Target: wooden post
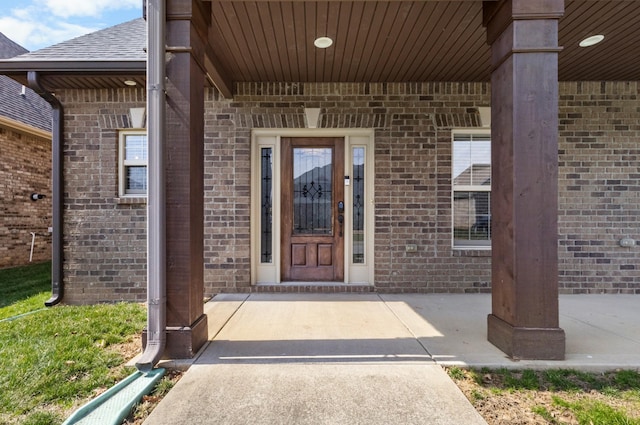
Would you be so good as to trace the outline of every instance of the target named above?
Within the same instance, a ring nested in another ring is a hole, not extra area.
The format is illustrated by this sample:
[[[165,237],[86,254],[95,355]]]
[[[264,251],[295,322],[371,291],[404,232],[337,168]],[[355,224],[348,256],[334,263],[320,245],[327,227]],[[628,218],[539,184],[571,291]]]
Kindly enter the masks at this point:
[[[488,318],[488,340],[512,358],[562,360],[565,354],[565,333],[559,328],[558,287],[557,224],[558,205],[557,194],[558,158],[558,52],[558,21],[564,12],[564,0],[503,0],[496,2],[484,2],[484,20],[492,54],[492,311]]]
[[[172,358],[191,358],[207,340],[207,317],[203,313],[204,286],[203,281],[204,174],[204,98],[205,72],[203,68],[206,36],[211,17],[209,4],[196,0],[167,0],[167,61],[166,65],[167,85],[166,125],[167,143],[167,185],[166,189],[167,253],[167,347],[164,354]]]

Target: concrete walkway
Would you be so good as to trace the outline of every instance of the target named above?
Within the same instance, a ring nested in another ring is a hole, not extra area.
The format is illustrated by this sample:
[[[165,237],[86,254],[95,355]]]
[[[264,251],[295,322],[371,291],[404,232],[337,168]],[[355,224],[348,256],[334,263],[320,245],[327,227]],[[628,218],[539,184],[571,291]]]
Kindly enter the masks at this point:
[[[219,295],[206,305],[211,342],[199,355],[183,377],[151,414],[145,423],[153,425],[176,424],[486,424],[440,366],[447,365],[529,368],[568,367],[588,369],[640,368],[640,313],[636,312],[640,297],[611,295],[561,296],[561,325],[567,333],[567,360],[560,362],[512,361],[486,340],[486,316],[490,311],[491,295],[466,295],[288,294],[255,294],[248,295]]]

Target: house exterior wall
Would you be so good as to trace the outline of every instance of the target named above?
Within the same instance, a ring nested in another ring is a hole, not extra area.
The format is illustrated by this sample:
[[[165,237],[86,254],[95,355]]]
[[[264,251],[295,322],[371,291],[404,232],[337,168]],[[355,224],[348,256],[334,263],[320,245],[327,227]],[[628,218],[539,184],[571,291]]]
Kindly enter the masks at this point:
[[[29,264],[31,252],[32,237],[31,232],[35,234],[32,262],[41,262],[51,260],[51,235],[48,230],[51,225],[51,140],[30,134],[4,125],[0,126],[0,268]],[[43,194],[47,197],[33,202],[30,197],[32,193]]]
[[[250,156],[251,130],[261,128],[304,128],[304,107],[322,109],[320,128],[373,128],[375,132],[375,289],[382,292],[490,292],[490,251],[453,249],[451,239],[451,129],[481,128],[477,107],[490,105],[490,85],[483,83],[339,84],[329,83],[250,83],[238,85],[234,100],[221,99],[214,89],[205,94],[205,178],[204,268],[205,294],[256,290],[250,286]],[[640,293],[638,247],[624,248],[617,245],[621,236],[640,238],[637,205],[640,197],[638,151],[640,105],[638,83],[560,83],[559,190],[560,194],[559,233],[560,291],[567,293],[604,292]],[[144,299],[145,275],[145,203],[125,200],[117,197],[117,129],[128,127],[127,108],[144,106],[144,91],[123,89],[112,91],[65,91],[60,94],[66,109],[65,186],[65,300],[72,303]],[[417,244],[417,252],[407,252],[406,244]]]
[[[218,101],[212,91],[207,100],[205,130],[206,145],[205,168],[205,228],[208,252],[216,255],[205,255],[205,290],[211,292],[250,290],[249,223],[250,190],[249,183],[251,130],[259,128],[299,128],[305,126],[304,107],[322,108],[320,128],[375,128],[375,283],[378,291],[407,292],[476,292],[489,290],[490,252],[474,250],[460,251],[451,249],[451,128],[479,128],[480,122],[476,107],[489,105],[489,85],[476,83],[390,84],[274,84],[253,83],[239,85],[233,101]],[[417,252],[406,253],[406,244],[417,244]],[[456,273],[451,273],[452,264],[457,264]]]
[[[560,83],[559,134],[559,274],[560,292],[567,293],[640,293],[640,244],[633,247],[621,247],[618,242],[625,237],[640,240],[640,82]]]
[[[65,291],[64,302],[72,304],[92,303],[114,301],[141,301],[146,299],[146,198],[118,198],[118,130],[130,128],[129,107],[145,107],[145,89],[123,89],[118,90],[64,90],[56,93],[65,107],[64,127],[64,172],[65,186],[63,238],[64,255],[63,276]]]

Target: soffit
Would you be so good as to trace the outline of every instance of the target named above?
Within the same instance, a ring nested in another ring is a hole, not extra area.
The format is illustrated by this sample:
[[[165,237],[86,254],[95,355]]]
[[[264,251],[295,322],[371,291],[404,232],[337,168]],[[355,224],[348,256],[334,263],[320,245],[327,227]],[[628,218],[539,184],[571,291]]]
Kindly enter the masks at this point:
[[[353,82],[490,81],[490,48],[486,42],[486,32],[482,24],[482,1],[307,1],[237,0],[232,1],[211,1],[211,23],[206,65],[211,79],[215,84],[226,88],[225,94],[230,93],[235,82]],[[563,81],[640,81],[640,32],[636,29],[640,18],[640,1],[566,0],[566,13],[559,23],[559,43],[563,48],[559,55],[559,78]],[[72,40],[54,52],[50,48],[30,54],[28,58],[17,63],[4,63],[6,74],[24,83],[26,70],[38,69],[46,89],[124,87],[124,80],[135,80],[140,87],[145,85],[144,21],[127,23],[87,36],[87,40]],[[121,56],[108,62],[77,59],[82,52],[96,55],[95,43],[108,35],[110,39],[109,59],[118,51]],[[579,48],[577,42],[592,34],[605,34],[605,41],[591,48]],[[334,38],[334,45],[324,50],[313,47],[313,39],[324,34]],[[128,42],[129,48],[116,48],[123,40]],[[127,29],[133,25],[137,31]]]
[[[255,81],[383,82],[388,81],[488,81],[490,77],[490,56],[482,21],[482,1],[287,1],[211,1],[212,23],[209,41],[225,74],[232,82]],[[566,4],[566,12],[559,25],[559,44],[564,47],[559,57],[559,79],[564,80],[640,80],[640,67],[636,64],[640,54],[640,32],[636,29],[640,18],[640,1],[600,1],[568,0]],[[606,34],[605,42],[590,48],[580,48],[577,43],[587,35]],[[315,48],[312,43],[317,36],[329,36],[335,41],[332,47],[323,50]]]

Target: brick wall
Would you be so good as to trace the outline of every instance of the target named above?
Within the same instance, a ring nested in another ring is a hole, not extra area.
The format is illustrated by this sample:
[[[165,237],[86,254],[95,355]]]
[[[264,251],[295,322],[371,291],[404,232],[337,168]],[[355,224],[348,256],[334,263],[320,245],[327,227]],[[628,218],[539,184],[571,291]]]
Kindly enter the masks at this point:
[[[120,89],[116,90],[68,90],[55,93],[65,106],[64,133],[65,140],[64,155],[65,200],[64,219],[64,261],[63,276],[65,287],[65,302],[74,304],[124,300],[129,301],[146,299],[146,199],[119,199],[118,194],[118,130],[130,128],[129,107],[145,107],[145,91],[141,89]]]
[[[221,99],[215,90],[207,90],[205,101],[205,294],[250,290],[250,139],[252,128],[302,128],[304,121],[303,107],[322,108],[321,128],[375,128],[375,166],[376,188],[375,231],[376,287],[378,291],[403,292],[485,292],[490,290],[490,252],[451,249],[451,128],[474,128],[480,125],[476,107],[489,105],[490,93],[489,84],[457,83],[397,84],[239,84],[234,100]],[[640,240],[638,217],[640,167],[638,159],[639,118],[638,87],[637,83],[562,83],[560,105],[560,208],[559,233],[560,283],[562,292],[640,292],[640,278],[637,248],[619,248],[618,240],[625,235]],[[67,302],[91,302],[117,299],[144,300],[145,262],[145,203],[126,203],[117,198],[117,128],[128,127],[128,107],[144,106],[143,90],[94,91],[68,91],[60,93],[67,111],[65,157],[66,174],[65,275]],[[406,244],[417,244],[417,252],[406,252]]]
[[[33,262],[43,262],[51,259],[51,236],[48,229],[51,224],[51,141],[10,127],[0,125],[0,218],[0,268],[29,264],[32,240],[32,232],[36,234],[33,253]],[[43,194],[46,198],[33,202],[30,197],[33,192]]]
[[[618,242],[625,237],[640,240],[640,83],[611,82],[597,83],[562,83],[560,87],[559,206],[559,263],[561,292],[576,293],[640,293],[640,244],[633,247],[621,247]]]
[[[205,292],[209,294],[227,291],[248,291],[250,282],[249,242],[250,170],[250,135],[253,128],[304,128],[304,107],[321,108],[320,128],[375,128],[375,171],[376,185],[375,236],[376,286],[379,291],[405,292],[469,292],[488,291],[490,279],[489,252],[452,250],[451,245],[451,168],[451,128],[471,128],[480,126],[477,106],[488,106],[490,95],[488,85],[471,83],[391,84],[359,84],[250,83],[238,85],[234,100],[219,99],[210,91],[206,102],[205,173]],[[417,252],[406,253],[406,244],[417,244]]]
[[[249,128],[236,128],[236,123],[243,118],[234,102],[220,101],[216,92],[209,90],[205,98],[205,165],[204,188],[205,192],[204,217],[204,265],[205,295],[212,295],[219,292],[232,292],[247,289],[250,285],[250,234],[249,230],[250,190],[250,142],[251,134]],[[257,121],[258,112],[254,117]],[[244,118],[250,120],[250,115]]]

